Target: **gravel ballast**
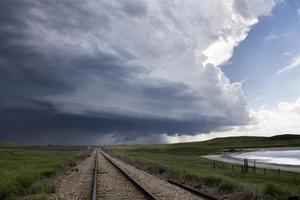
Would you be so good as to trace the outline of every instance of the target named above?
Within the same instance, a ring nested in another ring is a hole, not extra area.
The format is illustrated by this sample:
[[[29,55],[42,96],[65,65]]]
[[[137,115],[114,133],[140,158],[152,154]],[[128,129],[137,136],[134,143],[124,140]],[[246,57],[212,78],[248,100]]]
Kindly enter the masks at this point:
[[[56,189],[56,193],[51,195],[49,198],[51,200],[89,200],[91,196],[92,180],[92,173],[94,168],[94,164],[96,153],[94,150],[90,157],[87,158],[80,163],[75,167],[69,170],[69,171],[62,175],[58,176],[55,180]]]
[[[97,193],[97,199],[106,200],[142,200],[147,199],[145,195],[138,189],[114,166],[99,152],[98,155],[98,170]]]
[[[171,184],[166,181],[152,175],[144,171],[138,169],[116,158],[111,158],[108,154],[104,154],[106,155],[110,158],[121,168],[127,173],[135,180],[159,199],[164,200],[203,200],[203,198],[197,196],[177,186]]]

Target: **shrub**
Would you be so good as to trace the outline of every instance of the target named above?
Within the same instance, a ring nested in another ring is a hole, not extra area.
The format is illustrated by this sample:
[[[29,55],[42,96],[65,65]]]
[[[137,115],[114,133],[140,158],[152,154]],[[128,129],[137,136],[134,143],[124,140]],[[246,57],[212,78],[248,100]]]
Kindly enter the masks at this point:
[[[218,191],[221,193],[232,193],[239,187],[236,184],[228,181],[222,181],[218,186]]]
[[[48,178],[52,177],[55,173],[55,169],[50,169],[45,171],[41,174],[45,177]]]
[[[188,174],[184,176],[184,179],[188,181],[196,182],[200,182],[201,181],[199,177],[199,176],[191,174]]]
[[[166,169],[165,169],[161,167],[158,169],[159,174],[165,174],[167,172]]]
[[[219,183],[223,180],[219,177],[215,176],[206,176],[202,178],[203,183],[208,186],[211,187],[215,187],[219,185]]]
[[[10,182],[8,184],[8,182],[4,184],[0,184],[0,198],[1,200],[3,199],[8,200],[12,199],[16,199],[16,195],[18,192],[18,188],[15,186],[18,184]]]
[[[152,165],[146,167],[146,171],[148,171],[155,174],[164,175],[167,171],[163,166],[159,166],[154,164],[150,164]]]
[[[248,187],[246,187],[242,189],[242,191],[234,193],[233,198],[232,196],[232,200],[260,200],[261,198],[261,196],[257,189],[252,188]]]
[[[32,195],[21,198],[24,200],[47,200],[48,198],[49,197],[45,194],[40,194],[36,195]]]
[[[53,182],[45,180],[39,180],[41,181],[37,181],[28,189],[28,193],[31,194],[41,194],[43,193],[48,194],[55,193],[55,186]]]
[[[33,182],[33,176],[29,174],[22,174],[17,177],[17,181],[20,185],[22,188],[26,189],[30,187]]]
[[[76,163],[73,159],[71,162],[70,160],[68,164],[69,166],[70,167],[75,167],[76,165]]]
[[[262,192],[263,194],[263,199],[268,200],[283,200],[288,199],[286,198],[290,195],[288,193],[278,186],[273,184],[267,184],[264,188]]]

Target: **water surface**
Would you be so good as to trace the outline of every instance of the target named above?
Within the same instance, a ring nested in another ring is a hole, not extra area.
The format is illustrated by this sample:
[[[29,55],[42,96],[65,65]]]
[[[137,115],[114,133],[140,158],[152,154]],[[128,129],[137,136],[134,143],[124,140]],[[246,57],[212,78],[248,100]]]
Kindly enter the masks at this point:
[[[245,152],[243,153],[233,154],[232,157],[241,159],[245,159],[256,160],[256,162],[270,163],[273,164],[293,165],[299,165],[300,167],[300,150],[259,150],[257,151]]]

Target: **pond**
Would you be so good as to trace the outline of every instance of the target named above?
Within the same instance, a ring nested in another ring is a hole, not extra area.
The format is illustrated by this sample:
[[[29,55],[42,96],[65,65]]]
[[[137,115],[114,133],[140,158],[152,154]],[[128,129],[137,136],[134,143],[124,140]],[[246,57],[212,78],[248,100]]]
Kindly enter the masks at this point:
[[[258,162],[274,164],[291,165],[300,166],[300,150],[259,150],[257,151],[253,151],[249,152],[239,153],[231,155],[231,157],[241,159],[257,160],[255,161]]]

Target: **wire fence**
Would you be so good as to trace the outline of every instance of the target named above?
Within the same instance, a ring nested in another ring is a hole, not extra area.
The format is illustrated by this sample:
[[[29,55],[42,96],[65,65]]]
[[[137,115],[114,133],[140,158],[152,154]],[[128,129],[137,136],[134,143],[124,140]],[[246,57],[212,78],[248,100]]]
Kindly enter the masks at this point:
[[[281,180],[286,179],[287,182],[293,183],[297,185],[300,185],[300,173],[290,172],[281,170],[280,168],[274,169],[265,168],[257,167],[257,164],[255,160],[250,160],[246,159],[244,160],[244,164],[231,164],[217,161],[213,161],[204,159],[204,160],[199,161],[195,164],[202,168],[209,168],[216,171],[228,174],[232,174],[234,176],[253,176],[269,178],[273,179],[277,179],[277,178]]]

